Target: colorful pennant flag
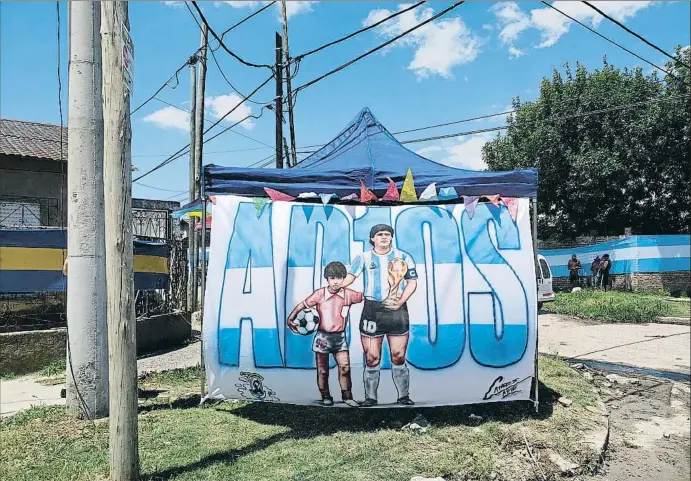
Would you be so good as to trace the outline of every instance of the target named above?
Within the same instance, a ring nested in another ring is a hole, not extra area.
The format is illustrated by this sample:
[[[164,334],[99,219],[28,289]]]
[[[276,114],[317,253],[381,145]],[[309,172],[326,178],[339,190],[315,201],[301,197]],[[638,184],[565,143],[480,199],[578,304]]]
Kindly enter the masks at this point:
[[[265,187],[264,188],[265,191],[273,201],[294,201],[296,198],[271,188]]]
[[[353,193],[349,195],[344,197],[343,196],[341,200],[356,201],[360,200],[359,199],[357,194],[355,193]]]
[[[400,200],[400,196],[397,187],[395,183],[392,179],[388,178],[389,184],[386,192],[382,199],[388,201],[396,201]]]
[[[439,189],[438,199],[441,200],[450,200],[457,199],[458,195],[454,187],[444,187]]]
[[[502,200],[504,204],[507,208],[509,212],[510,217],[516,222],[519,198],[509,197],[503,197]]]
[[[360,201],[364,203],[367,202],[376,201],[377,199],[376,195],[374,194],[369,190],[367,188],[362,180],[360,182]]]
[[[254,196],[253,201],[255,208],[257,218],[261,217],[263,211],[265,206],[270,202],[270,200],[264,197],[255,197]]]
[[[303,199],[317,198],[318,197],[316,193],[312,192],[303,192],[298,195],[298,198]]]
[[[494,195],[490,195],[486,196],[493,205],[498,206],[499,206],[500,196],[501,198],[500,194],[496,194]]]
[[[424,201],[433,201],[438,200],[438,198],[436,188],[436,183],[431,183],[421,194],[419,198],[419,200]]]
[[[474,215],[479,199],[479,196],[462,196],[465,207],[465,209],[468,213],[469,218],[472,219]]]
[[[418,200],[418,198],[415,189],[413,176],[412,171],[409,167],[407,172],[403,187],[401,191],[400,198],[401,202],[414,202]]]
[[[323,205],[327,205],[333,197],[338,197],[334,194],[319,194],[319,196],[321,200]]]
[[[209,199],[213,205],[216,205],[216,196],[209,196]]]

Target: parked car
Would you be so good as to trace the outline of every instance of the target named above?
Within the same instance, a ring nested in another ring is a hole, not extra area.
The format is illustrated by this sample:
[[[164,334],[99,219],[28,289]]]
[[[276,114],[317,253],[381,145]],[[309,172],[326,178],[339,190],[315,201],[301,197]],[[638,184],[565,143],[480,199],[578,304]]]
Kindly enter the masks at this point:
[[[555,294],[553,288],[551,270],[547,261],[544,256],[538,254],[538,266],[536,266],[537,289],[538,303],[538,310],[540,310],[545,302],[551,302],[555,300]]]

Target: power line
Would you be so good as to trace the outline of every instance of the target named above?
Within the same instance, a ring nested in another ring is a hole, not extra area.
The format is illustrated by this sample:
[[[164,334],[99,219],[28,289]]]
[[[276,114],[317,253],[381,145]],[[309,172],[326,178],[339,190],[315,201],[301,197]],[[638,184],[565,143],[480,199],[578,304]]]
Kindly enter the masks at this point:
[[[196,1],[191,2],[200,17],[202,22],[206,25],[208,30],[212,35],[219,43],[222,48],[230,55],[237,60],[245,65],[250,67],[261,68],[267,68],[272,71],[274,70],[273,66],[264,64],[256,64],[245,60],[236,54],[227,47],[222,40],[209,24],[199,6],[198,6]]]
[[[246,152],[262,150],[265,150],[269,148],[273,149],[273,147],[269,146],[267,147],[260,147],[241,149],[224,150],[216,151],[204,152],[204,155],[210,155],[230,153]],[[169,157],[171,154],[142,154],[138,155],[133,155],[132,158],[155,157]],[[232,132],[237,133],[236,130]]]
[[[541,0],[541,3],[551,8],[595,34],[632,55],[640,60],[645,62],[659,70],[664,73],[672,77],[677,78],[677,77],[668,71],[659,66],[644,58],[618,43],[612,40],[571,16],[549,3],[544,0]]]
[[[691,94],[686,95],[672,96],[665,98],[659,98],[628,104],[581,113],[558,117],[549,117],[545,119],[529,120],[522,121],[525,124],[532,124],[540,122],[549,122],[566,120],[600,114],[623,110],[644,105],[663,101],[689,97]],[[477,130],[417,139],[413,139],[399,142],[403,144],[418,143],[422,142],[476,134],[509,129],[513,125],[505,125],[496,127]]]
[[[176,80],[176,85],[170,88],[175,89],[179,84],[178,74],[190,64],[190,60],[195,57],[201,50],[209,44],[208,37],[206,43],[195,50],[195,51],[185,63],[177,69],[175,73],[145,101],[138,105],[135,109],[130,112],[131,116],[152,100],[174,79]],[[241,20],[224,31],[221,36],[221,40],[227,33],[263,11],[276,2],[271,2],[271,3],[262,8]],[[220,46],[219,44],[216,49],[210,48],[211,51],[217,50]]]
[[[435,20],[463,4],[465,0],[457,2],[424,21],[398,35],[378,46],[345,63],[318,77],[296,88],[293,92],[293,96],[297,96],[297,93],[314,84],[346,68],[360,60],[378,51],[410,33]]]
[[[148,175],[163,167],[173,161],[187,154],[190,144],[188,143],[183,147],[166,159],[148,171],[134,179],[133,182],[136,182]],[[274,78],[273,74],[253,90],[250,94],[246,96],[237,104],[202,133],[205,135],[244,103],[245,100],[255,94],[270,81]],[[256,116],[249,115],[238,122],[225,129],[220,133],[208,139],[203,140],[203,144],[215,138],[222,133],[226,132],[235,126],[249,118],[260,118]]]
[[[583,1],[583,3],[624,30],[658,51],[666,56],[675,62],[680,64],[688,68],[691,68],[689,65],[681,61],[677,58],[661,48],[655,44],[649,41],[639,34],[633,31],[629,28],[617,20],[608,15],[598,8],[592,4],[587,1]]]
[[[232,133],[236,134],[253,141],[268,148],[274,148],[268,144],[261,141],[252,137],[237,131],[231,130]],[[179,106],[173,104],[157,97],[156,100],[178,110],[191,114],[190,111]],[[205,121],[210,122],[212,121],[205,117]],[[254,150],[252,149],[244,149],[247,150]],[[224,151],[227,152],[233,152],[231,151]],[[242,149],[237,151],[243,151]],[[204,154],[208,154],[206,151]]]
[[[427,2],[421,1],[402,10],[400,10],[375,23],[360,29],[350,34],[328,43],[309,51],[296,56],[293,60],[299,61],[308,56],[349,39],[359,34],[372,29],[391,19],[403,14],[420,6]]]
[[[462,123],[490,118],[505,115],[511,114],[516,112],[516,109],[492,114],[490,114],[476,117],[454,121],[438,124],[417,128],[410,129],[401,131],[393,132],[392,135],[396,135],[419,131],[426,130],[434,128],[447,126]]]
[[[161,188],[141,183],[138,183],[138,185],[148,188],[161,191],[168,192],[173,192],[179,194],[184,193],[188,193],[188,191],[182,191],[169,189]]]

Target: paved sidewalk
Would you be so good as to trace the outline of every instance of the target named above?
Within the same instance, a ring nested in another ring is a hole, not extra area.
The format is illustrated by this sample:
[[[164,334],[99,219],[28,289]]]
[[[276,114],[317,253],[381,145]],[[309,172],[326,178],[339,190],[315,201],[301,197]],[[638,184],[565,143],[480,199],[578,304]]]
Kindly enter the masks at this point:
[[[539,353],[554,354],[565,357],[608,362],[643,368],[676,372],[688,374],[691,372],[691,326],[654,323],[649,324],[599,323],[578,320],[564,316],[547,314],[538,316],[539,328]]]

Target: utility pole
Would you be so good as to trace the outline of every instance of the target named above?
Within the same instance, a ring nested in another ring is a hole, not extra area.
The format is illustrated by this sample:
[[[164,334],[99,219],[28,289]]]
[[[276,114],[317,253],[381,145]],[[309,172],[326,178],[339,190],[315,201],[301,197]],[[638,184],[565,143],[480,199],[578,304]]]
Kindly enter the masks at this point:
[[[204,121],[205,99],[205,88],[207,65],[207,54],[208,32],[207,25],[203,23],[202,27],[200,51],[198,55],[199,62],[198,77],[196,96],[195,123],[194,154],[195,167],[194,172],[195,177],[194,182],[194,199],[198,199],[200,196],[201,169],[203,157],[203,141]],[[199,277],[199,249],[201,244],[198,232],[194,231],[194,226],[192,226],[194,242],[193,263],[194,267],[193,284],[193,312],[199,309],[198,303]],[[200,247],[204,249],[205,245]],[[201,222],[205,222],[204,218]]]
[[[68,160],[67,166],[68,194],[68,218],[67,222],[69,275],[67,279],[67,320],[68,326],[66,400],[67,412],[71,417],[95,419],[108,416],[108,345],[106,309],[105,234],[103,220],[104,214],[103,157],[103,117],[101,89],[101,6],[99,2],[69,2],[68,6],[69,24],[69,59]]]
[[[286,2],[285,0],[281,0],[283,27],[284,62],[286,79],[287,95],[287,103],[291,146],[292,162],[288,161],[288,166],[295,165],[297,161],[296,156],[296,146],[293,113],[293,104],[290,69],[290,62],[288,39],[288,27]],[[287,153],[286,151],[286,156],[290,158]]]
[[[276,169],[283,169],[283,161],[282,144],[283,140],[282,125],[283,120],[282,117],[283,90],[282,85],[282,38],[276,31],[275,44],[276,51],[275,56],[275,69],[276,91],[275,108],[276,122],[275,135],[276,163]]]
[[[136,322],[134,305],[133,267],[131,144],[130,105],[132,45],[129,33],[128,2],[124,1],[101,2],[102,19],[101,23],[103,58],[104,171],[107,296],[110,397],[109,448],[110,481],[135,481],[138,477],[139,466],[138,447],[136,337]]]
[[[283,147],[285,155],[286,160],[286,164],[288,168],[290,168],[295,164],[291,165],[291,163],[287,141],[285,137],[283,137]]]
[[[196,65],[198,58],[196,54],[188,60],[190,68],[190,141],[189,164],[189,202],[195,201],[195,170],[196,166],[195,159],[195,135],[196,131],[195,127],[196,113],[196,82],[197,72]],[[187,285],[187,309],[194,312],[194,295],[193,280],[195,276],[195,266],[193,262],[193,254],[196,249],[196,238],[194,228],[194,221],[189,218],[188,229],[188,251],[189,275]]]

